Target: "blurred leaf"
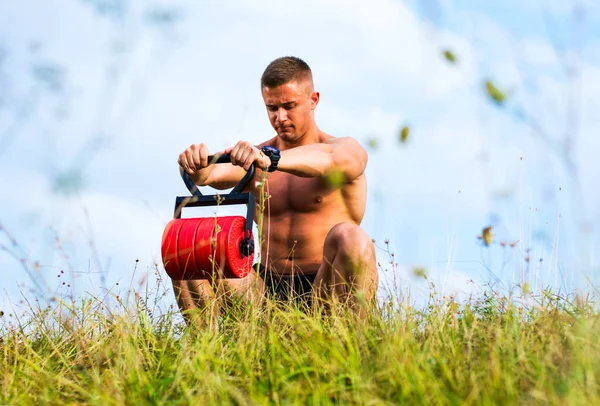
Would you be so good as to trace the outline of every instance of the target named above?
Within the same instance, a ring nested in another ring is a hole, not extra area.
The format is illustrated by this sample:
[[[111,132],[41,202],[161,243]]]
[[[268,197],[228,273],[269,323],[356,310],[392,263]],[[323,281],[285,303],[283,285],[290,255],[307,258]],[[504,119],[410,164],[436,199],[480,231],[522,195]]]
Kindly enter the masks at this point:
[[[333,189],[337,189],[341,187],[346,182],[345,176],[343,172],[340,167],[335,167],[327,172],[325,179],[328,186]]]
[[[371,137],[367,140],[367,144],[369,148],[373,150],[377,149],[379,142],[379,140],[375,137]]]
[[[428,279],[427,274],[426,268],[422,267],[417,267],[413,268],[413,276],[416,277],[420,277],[424,279]]]
[[[403,126],[400,131],[400,135],[399,138],[401,143],[405,143],[408,139],[410,131],[410,128],[407,126]]]
[[[452,51],[448,50],[444,50],[443,53],[444,56],[447,61],[453,64],[456,64],[457,60],[456,56],[455,55]]]
[[[482,235],[477,238],[483,240],[483,242],[485,246],[489,246],[492,242],[493,237],[491,232],[493,227],[490,226],[486,227],[482,230]]]
[[[530,291],[530,286],[529,282],[525,282],[523,286],[522,287],[522,291],[525,295],[529,294],[531,290]]]
[[[495,85],[491,80],[486,80],[485,83],[485,89],[487,94],[493,102],[499,105],[499,106],[503,105],[506,100],[506,93],[502,91],[498,88]]]

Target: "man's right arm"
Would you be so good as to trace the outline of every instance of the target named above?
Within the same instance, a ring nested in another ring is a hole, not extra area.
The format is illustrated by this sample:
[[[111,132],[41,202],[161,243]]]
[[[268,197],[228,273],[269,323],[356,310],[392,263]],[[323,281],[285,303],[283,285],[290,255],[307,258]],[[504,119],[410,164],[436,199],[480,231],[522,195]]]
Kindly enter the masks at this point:
[[[210,186],[216,189],[227,189],[235,186],[242,179],[245,174],[243,168],[229,164],[211,164],[208,160],[208,150],[205,144],[193,144],[180,154],[178,161],[180,168],[180,172],[187,171],[194,183],[200,186]]]

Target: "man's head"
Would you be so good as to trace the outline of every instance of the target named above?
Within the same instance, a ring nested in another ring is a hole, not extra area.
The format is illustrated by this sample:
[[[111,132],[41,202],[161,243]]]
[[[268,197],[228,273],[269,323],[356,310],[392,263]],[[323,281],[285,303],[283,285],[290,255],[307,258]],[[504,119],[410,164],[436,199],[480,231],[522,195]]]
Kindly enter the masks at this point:
[[[283,57],[275,60],[268,65],[261,78],[261,90],[271,124],[281,139],[292,144],[298,142],[314,124],[314,112],[319,100],[319,93],[314,91],[312,73],[309,66],[301,59],[294,57]]]

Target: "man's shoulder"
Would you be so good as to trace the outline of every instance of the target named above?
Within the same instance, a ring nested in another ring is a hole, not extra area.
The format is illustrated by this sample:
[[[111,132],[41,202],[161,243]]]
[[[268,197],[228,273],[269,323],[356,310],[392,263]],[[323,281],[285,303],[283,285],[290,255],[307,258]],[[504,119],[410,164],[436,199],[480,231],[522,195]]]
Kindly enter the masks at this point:
[[[322,143],[329,143],[334,142],[340,139],[339,137],[335,137],[329,134],[325,133],[321,131],[319,135],[319,142]]]
[[[364,149],[363,148],[358,141],[354,138],[349,136],[335,137],[327,134],[323,134],[323,138],[321,138],[321,143],[334,144],[339,144],[348,145],[362,149]]]
[[[327,144],[346,145],[350,144],[355,146],[359,146],[358,142],[355,138],[348,136],[334,136],[325,133],[321,133],[320,138],[320,143]]]

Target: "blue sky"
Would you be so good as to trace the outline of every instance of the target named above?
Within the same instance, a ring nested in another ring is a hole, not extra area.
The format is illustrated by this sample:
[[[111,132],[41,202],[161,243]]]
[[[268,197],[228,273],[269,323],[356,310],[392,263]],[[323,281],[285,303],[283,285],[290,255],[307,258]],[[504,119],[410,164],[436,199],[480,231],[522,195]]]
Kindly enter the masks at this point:
[[[257,1],[144,3],[140,2],[61,0],[42,2],[9,0],[0,3],[0,101],[0,221],[20,245],[15,248],[5,233],[0,233],[0,274],[3,290],[14,300],[35,283],[23,268],[27,268],[54,293],[68,292],[64,279],[75,294],[135,281],[147,273],[154,281],[154,263],[160,264],[161,231],[172,214],[173,197],[187,192],[177,173],[177,153],[193,142],[205,142],[216,151],[244,138],[257,143],[272,135],[259,91],[259,77],[270,60],[283,55],[299,55],[311,65],[321,98],[316,117],[321,129],[335,136],[353,136],[367,147],[373,139],[368,167],[369,199],[363,226],[381,247],[388,238],[399,266],[391,268],[384,250],[379,250],[384,288],[397,282],[414,297],[427,295],[427,281],[412,275],[414,267],[425,267],[430,281],[444,294],[467,293],[498,277],[506,287],[521,282],[570,290],[584,286],[587,277],[594,281],[598,272],[600,193],[597,189],[600,117],[600,10],[597,2],[583,2],[583,19],[563,2],[509,1],[503,3],[459,1],[317,1],[293,2]],[[500,108],[487,100],[482,83],[488,78],[510,95],[506,106]],[[493,225],[495,244],[484,248],[476,237],[486,225]],[[412,129],[407,144],[398,142],[398,130],[406,124]],[[442,50],[451,49],[459,60],[452,65],[442,57]],[[121,5],[102,14],[98,12],[102,5]],[[571,154],[564,155],[565,136],[570,140]],[[513,250],[496,243],[518,241]],[[526,112],[524,121],[516,112]]]

